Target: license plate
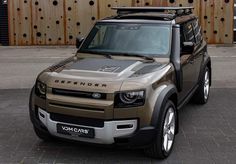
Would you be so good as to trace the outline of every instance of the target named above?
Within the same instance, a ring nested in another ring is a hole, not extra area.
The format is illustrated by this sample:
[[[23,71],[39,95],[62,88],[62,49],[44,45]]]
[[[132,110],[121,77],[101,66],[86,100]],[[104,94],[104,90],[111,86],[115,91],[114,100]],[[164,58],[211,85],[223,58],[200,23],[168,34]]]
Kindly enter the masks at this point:
[[[89,138],[94,138],[95,134],[94,129],[90,128],[87,128],[76,126],[67,125],[63,124],[57,124],[57,133],[67,135],[82,137]]]

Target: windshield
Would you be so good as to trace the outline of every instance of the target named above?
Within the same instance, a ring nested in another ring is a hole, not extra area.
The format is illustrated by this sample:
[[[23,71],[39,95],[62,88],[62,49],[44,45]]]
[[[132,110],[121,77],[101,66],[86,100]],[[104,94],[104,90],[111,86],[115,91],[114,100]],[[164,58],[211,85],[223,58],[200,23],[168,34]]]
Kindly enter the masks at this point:
[[[95,25],[79,51],[86,53],[99,53],[120,54],[133,54],[149,56],[156,57],[160,56],[164,56],[168,57],[170,49],[171,27],[170,25],[154,24],[129,24],[101,23],[96,25]]]

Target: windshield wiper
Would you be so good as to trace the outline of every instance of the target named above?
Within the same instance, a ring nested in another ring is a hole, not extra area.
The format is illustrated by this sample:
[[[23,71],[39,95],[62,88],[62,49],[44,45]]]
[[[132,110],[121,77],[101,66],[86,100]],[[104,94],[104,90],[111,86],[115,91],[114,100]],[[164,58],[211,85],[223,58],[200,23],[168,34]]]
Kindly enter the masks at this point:
[[[141,58],[147,61],[155,62],[155,59],[153,57],[149,56],[136,54],[126,53],[111,53],[107,52],[91,51],[87,51],[83,52],[82,50],[82,53],[89,53],[97,55],[102,55],[106,57],[107,58],[112,59],[113,54],[115,56],[123,56],[132,57],[136,57]]]
[[[155,62],[155,59],[153,57],[144,55],[135,54],[131,54],[127,53],[128,54],[124,53],[120,53],[118,54],[118,53],[114,55],[117,55],[125,56],[134,57],[138,57],[143,59],[146,60],[153,62]]]
[[[112,55],[109,53],[103,52],[91,51],[87,51],[83,52],[82,50],[82,53],[88,53],[96,55],[101,55],[109,59],[112,59]]]

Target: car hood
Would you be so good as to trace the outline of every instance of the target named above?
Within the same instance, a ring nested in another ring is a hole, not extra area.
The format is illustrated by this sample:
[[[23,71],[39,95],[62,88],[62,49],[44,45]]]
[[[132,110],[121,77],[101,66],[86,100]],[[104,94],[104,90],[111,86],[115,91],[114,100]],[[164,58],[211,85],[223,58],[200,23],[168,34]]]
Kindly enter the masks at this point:
[[[81,59],[71,58],[54,66],[48,69],[52,72],[48,72],[47,85],[53,87],[60,87],[68,89],[72,89],[72,87],[76,84],[78,89],[87,90],[88,88],[98,90],[96,91],[108,90],[112,92],[114,91],[118,91],[125,80],[130,79],[141,76],[159,70],[167,64],[155,62],[149,62],[147,63],[142,61],[134,60],[125,60],[97,58],[87,58]]]

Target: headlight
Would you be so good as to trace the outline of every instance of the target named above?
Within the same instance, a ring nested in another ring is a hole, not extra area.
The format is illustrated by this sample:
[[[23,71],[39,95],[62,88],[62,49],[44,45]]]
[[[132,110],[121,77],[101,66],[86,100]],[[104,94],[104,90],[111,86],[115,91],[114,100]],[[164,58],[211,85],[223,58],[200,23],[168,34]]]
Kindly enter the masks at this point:
[[[36,95],[42,98],[46,98],[46,88],[47,90],[46,84],[43,83],[39,81],[36,82],[35,91]]]
[[[120,92],[115,95],[115,106],[116,108],[120,108],[135,107],[144,105],[145,101],[145,91],[141,90],[143,91],[134,91]]]

